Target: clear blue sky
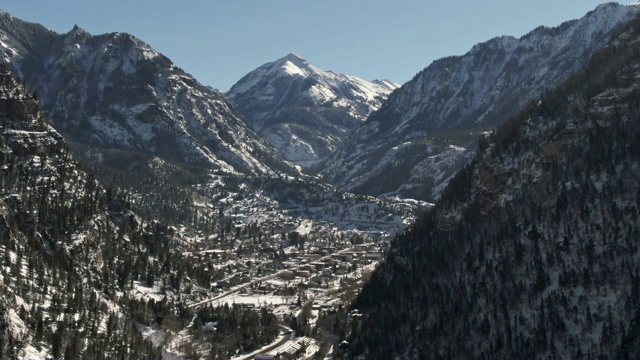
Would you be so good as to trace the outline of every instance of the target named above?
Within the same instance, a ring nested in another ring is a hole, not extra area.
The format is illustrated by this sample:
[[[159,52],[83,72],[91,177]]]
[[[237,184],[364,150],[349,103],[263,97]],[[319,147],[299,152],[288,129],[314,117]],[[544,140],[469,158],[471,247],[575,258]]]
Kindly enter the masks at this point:
[[[480,1],[442,0],[191,0],[184,1],[116,0],[105,1],[82,0],[0,0],[0,8],[21,19],[39,23],[59,33],[66,33],[76,24],[95,35],[110,32],[127,32],[145,41],[204,84],[226,90],[248,72],[261,65],[284,56],[291,52],[297,53],[319,68],[346,73],[370,80],[383,77],[402,84],[434,60],[446,56],[463,54],[475,44],[500,35],[520,36],[540,25],[555,26],[567,20],[578,18],[605,1],[597,0],[539,0],[535,1],[489,0]]]

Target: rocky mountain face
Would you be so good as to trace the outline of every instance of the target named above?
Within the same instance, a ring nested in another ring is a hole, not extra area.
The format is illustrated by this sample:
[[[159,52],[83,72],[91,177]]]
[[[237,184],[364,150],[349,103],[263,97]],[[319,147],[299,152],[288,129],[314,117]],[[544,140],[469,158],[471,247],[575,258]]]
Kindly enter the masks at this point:
[[[546,89],[559,84],[584,66],[592,54],[605,46],[615,29],[637,15],[637,6],[625,6],[618,4],[604,4],[580,19],[567,22],[555,28],[540,27],[518,39],[508,36],[493,39],[475,46],[465,55],[437,60],[392,94],[380,109],[372,114],[367,121],[356,129],[344,148],[331,159],[323,173],[330,180],[349,190],[377,195],[391,193],[412,197],[431,199],[436,198],[452,174],[470,159],[476,146],[478,134],[491,129],[519,111],[522,107]]]
[[[290,54],[280,59],[263,65],[249,73],[235,84],[226,94],[231,102],[243,113],[254,129],[264,136],[267,141],[277,148],[285,158],[302,166],[310,167],[326,159],[342,146],[352,130],[364,121],[368,115],[379,108],[389,95],[398,85],[386,80],[366,81],[353,76],[319,69],[297,55]]]
[[[640,356],[640,148],[640,57],[640,20],[634,20],[629,27],[590,60],[589,65],[558,88],[548,91],[492,134],[482,136],[475,159],[451,180],[439,203],[394,241],[385,261],[374,273],[354,306],[363,316],[354,317],[354,332],[349,340],[352,355],[365,354],[366,358],[635,358]],[[620,7],[608,5],[598,10],[607,12]]]
[[[225,174],[270,175],[283,172],[293,174],[298,173],[291,165],[285,162],[251,130],[229,104],[221,93],[204,86],[175,65],[167,58],[131,35],[116,33],[94,36],[77,27],[65,34],[57,34],[39,25],[23,22],[3,12],[0,16],[0,49],[3,60],[13,68],[37,94],[49,119],[67,138],[75,154],[86,159],[131,171],[164,163],[181,167]]]

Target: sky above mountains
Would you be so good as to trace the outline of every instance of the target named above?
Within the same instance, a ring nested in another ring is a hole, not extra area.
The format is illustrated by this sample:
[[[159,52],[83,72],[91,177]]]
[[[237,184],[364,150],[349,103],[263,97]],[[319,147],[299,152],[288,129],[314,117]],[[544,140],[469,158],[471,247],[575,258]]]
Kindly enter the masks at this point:
[[[319,68],[350,74],[369,80],[388,79],[402,84],[439,57],[464,54],[475,44],[500,35],[521,36],[541,25],[556,26],[565,21],[581,17],[604,1],[596,0],[543,0],[522,2],[509,0],[462,1],[386,0],[296,0],[192,0],[184,2],[159,0],[109,1],[65,0],[0,0],[1,9],[20,19],[39,23],[59,33],[67,33],[76,24],[94,35],[111,32],[127,32],[146,42],[203,83],[226,91],[239,79],[258,66],[282,57],[291,52],[298,54]]]

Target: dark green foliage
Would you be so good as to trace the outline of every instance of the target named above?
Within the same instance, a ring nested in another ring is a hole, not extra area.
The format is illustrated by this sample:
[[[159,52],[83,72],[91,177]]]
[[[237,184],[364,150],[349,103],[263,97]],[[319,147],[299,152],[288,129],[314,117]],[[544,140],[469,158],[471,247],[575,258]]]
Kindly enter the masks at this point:
[[[277,319],[274,315],[263,308],[257,311],[252,308],[246,308],[241,305],[230,306],[226,305],[214,307],[209,305],[198,308],[194,322],[193,335],[209,345],[209,358],[225,358],[233,355],[237,349],[241,352],[250,352],[274,341],[278,335],[279,327]]]

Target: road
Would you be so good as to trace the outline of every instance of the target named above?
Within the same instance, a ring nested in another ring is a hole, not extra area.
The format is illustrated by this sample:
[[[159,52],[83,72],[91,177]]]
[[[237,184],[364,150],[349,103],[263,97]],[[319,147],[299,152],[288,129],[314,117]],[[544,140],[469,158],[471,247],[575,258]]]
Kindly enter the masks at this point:
[[[274,350],[284,345],[288,341],[290,340],[293,335],[293,331],[291,329],[281,325],[280,327],[285,335],[282,339],[278,340],[271,344],[266,347],[264,347],[251,353],[246,355],[242,355],[241,357],[233,358],[233,360],[247,360],[252,359],[256,355],[260,354],[264,354]]]

